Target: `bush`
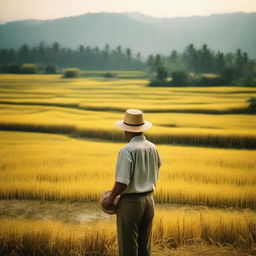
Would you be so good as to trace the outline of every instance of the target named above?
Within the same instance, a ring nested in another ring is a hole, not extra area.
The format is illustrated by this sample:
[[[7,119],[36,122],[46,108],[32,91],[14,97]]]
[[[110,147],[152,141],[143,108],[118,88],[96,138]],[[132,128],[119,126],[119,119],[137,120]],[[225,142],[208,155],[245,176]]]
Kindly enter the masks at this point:
[[[22,64],[20,70],[21,68],[21,73],[26,74],[34,74],[38,72],[38,66],[35,64]]]
[[[202,75],[200,76],[195,80],[190,81],[191,85],[200,86],[219,86],[224,85],[223,80],[218,76],[213,76],[211,77],[209,76]]]
[[[164,66],[160,65],[157,67],[156,74],[156,80],[161,81],[166,81],[167,77],[168,77],[168,73]]]
[[[256,113],[256,98],[255,97],[251,97],[246,101],[249,102],[249,106],[248,107],[251,112]]]
[[[170,85],[168,80],[168,72],[164,66],[162,65],[158,65],[156,69],[156,73],[151,74],[151,76],[149,86],[160,87],[164,86],[168,86]]]
[[[116,76],[116,74],[109,72],[108,72],[104,74],[103,77],[108,78],[115,78]]]
[[[21,71],[20,65],[18,64],[2,64],[0,68],[1,72],[6,73],[19,74]]]
[[[180,71],[175,71],[171,72],[172,82],[171,80],[171,85],[178,86],[183,86],[187,85],[188,81],[188,74],[187,72],[183,70],[178,70]]]
[[[227,67],[223,68],[223,69],[221,73],[221,78],[223,82],[223,84],[227,85],[231,85],[229,84],[235,79],[236,75],[235,69],[232,67]]]
[[[81,69],[75,68],[67,68],[64,70],[63,77],[66,78],[71,78],[78,77],[80,70]]]
[[[243,77],[240,77],[232,82],[231,85],[238,86],[244,86],[255,87],[256,85],[256,78],[252,76],[247,76]]]
[[[56,74],[56,67],[53,65],[47,65],[45,68],[44,72],[47,74]]]

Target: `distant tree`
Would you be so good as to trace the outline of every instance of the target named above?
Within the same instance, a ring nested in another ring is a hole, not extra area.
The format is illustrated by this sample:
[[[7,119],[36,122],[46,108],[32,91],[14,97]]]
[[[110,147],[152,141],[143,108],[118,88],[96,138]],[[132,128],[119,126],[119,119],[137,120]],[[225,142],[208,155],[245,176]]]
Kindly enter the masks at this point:
[[[91,46],[87,46],[85,49],[85,51],[86,55],[90,55],[92,52],[91,48],[89,47]]]
[[[244,65],[243,58],[243,54],[241,50],[242,49],[237,49],[237,50],[234,56],[235,64],[235,66],[234,67],[236,76],[241,76],[243,72]]]
[[[119,47],[118,45],[116,49],[119,54],[123,53],[122,52],[122,48],[119,44]]]
[[[222,80],[224,84],[229,85],[232,81],[233,80],[235,79],[236,73],[235,75],[235,70],[234,68],[229,66],[230,67],[226,67],[222,70],[221,75]]]
[[[58,54],[59,50],[60,50],[60,46],[58,42],[54,42],[52,45],[52,50],[54,54]]]
[[[99,55],[100,54],[100,50],[99,47],[94,47],[93,50],[94,54]]]
[[[39,66],[54,65],[63,68],[72,66],[82,69],[107,70],[141,70],[145,68],[151,77],[157,78],[157,70],[161,66],[170,72],[182,70],[199,75],[206,73],[212,73],[221,75],[226,82],[236,84],[247,83],[253,86],[256,74],[256,65],[255,61],[250,59],[247,53],[239,49],[234,53],[229,53],[215,52],[209,49],[206,44],[197,50],[193,44],[189,44],[182,53],[173,50],[169,56],[164,56],[159,54],[153,55],[149,55],[145,63],[143,60],[139,51],[134,58],[129,47],[124,52],[120,45],[111,50],[107,43],[103,49],[96,47],[93,48],[81,45],[76,49],[66,48],[62,47],[57,41],[50,45],[46,45],[44,41],[40,41],[39,45],[31,48],[27,44],[23,44],[18,50],[14,49],[0,49],[0,62],[2,73],[4,69],[4,65],[11,64],[34,63]],[[213,79],[209,79],[202,76],[201,82],[213,83]],[[215,82],[217,82],[217,77]]]
[[[170,55],[169,58],[170,62],[175,63],[177,63],[178,58],[178,54],[176,50],[173,50]]]
[[[85,47],[82,45],[80,45],[78,49],[80,54],[84,53],[85,51]]]
[[[128,47],[126,50],[126,55],[128,59],[130,59],[132,54],[131,51],[130,47],[129,49]]]
[[[163,65],[163,61],[161,55],[159,54],[157,54],[154,59],[154,63],[155,69],[159,66]]]
[[[108,58],[110,53],[110,49],[109,44],[106,44],[104,48],[103,53],[105,58]]]
[[[29,46],[28,48],[27,44],[24,44],[19,48],[18,53],[18,58],[19,62],[23,63],[28,61],[30,56],[29,55]]]
[[[156,71],[156,79],[161,82],[165,82],[168,76],[168,72],[163,65],[158,65]]]
[[[166,57],[166,61],[165,59],[166,64],[165,64],[169,71],[170,70],[174,71],[177,70],[182,70],[186,68],[184,62],[182,54],[180,54],[175,50],[173,50],[170,55]]]
[[[19,64],[4,64],[3,66],[2,64],[0,68],[1,72],[6,73],[18,74],[21,73],[21,69]]]
[[[17,54],[15,50],[11,48],[12,49],[0,49],[0,64],[12,64],[16,62],[17,62]]]
[[[231,85],[238,86],[239,86],[256,87],[256,76],[248,75],[244,75],[246,76],[242,76],[237,78],[233,80],[232,79]]]
[[[213,60],[214,56],[213,54],[207,46],[205,43],[200,50],[199,50],[197,54],[199,59],[199,66],[197,71],[201,72],[202,73],[207,73],[212,71],[213,69]]]
[[[46,46],[45,45],[44,41],[40,41],[40,42],[38,46],[38,50],[40,54],[44,54]]]
[[[150,75],[150,86],[167,86],[168,84],[167,80],[168,76],[168,72],[164,64],[163,59],[160,55],[156,55],[155,59],[153,56],[149,57],[147,61],[148,65],[150,65],[149,68],[151,70]]]
[[[146,66],[147,68],[149,73],[155,72],[155,62],[154,57],[153,55],[149,55],[146,61]]]
[[[0,65],[7,64],[16,63],[20,65],[23,63],[33,63],[45,65],[55,65],[63,68],[71,66],[77,67],[83,69],[108,70],[114,69],[131,70],[141,70],[144,68],[144,64],[139,53],[136,57],[132,57],[131,50],[128,48],[124,53],[120,45],[115,48],[112,51],[107,43],[103,49],[96,47],[92,48],[88,46],[79,45],[77,49],[66,48],[62,47],[58,42],[55,42],[49,46],[44,43],[44,41],[40,41],[39,45],[32,48],[29,48],[25,43],[19,50],[9,49],[0,49]]]
[[[225,63],[224,54],[218,51],[215,57],[214,66],[213,70],[215,74],[216,73],[218,74],[222,73],[223,70],[225,66]]]
[[[233,53],[226,53],[224,58],[225,60],[225,66],[228,67],[233,67],[235,64],[235,58]]]
[[[47,65],[45,68],[45,73],[48,74],[55,74],[56,72],[56,66],[52,65]]]
[[[171,75],[172,79],[171,84],[177,86],[183,86],[187,85],[188,77],[188,76],[187,72],[183,70],[178,70],[180,71],[175,71],[171,72]]]
[[[198,73],[199,71],[199,58],[198,53],[193,44],[189,44],[185,49],[183,53],[183,59],[186,69],[189,71]]]

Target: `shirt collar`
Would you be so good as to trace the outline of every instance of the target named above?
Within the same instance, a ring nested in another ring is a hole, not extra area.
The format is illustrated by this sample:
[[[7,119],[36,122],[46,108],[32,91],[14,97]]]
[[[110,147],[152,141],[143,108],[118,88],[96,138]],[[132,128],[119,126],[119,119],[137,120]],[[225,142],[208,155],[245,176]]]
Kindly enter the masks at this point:
[[[137,140],[145,140],[146,139],[144,135],[138,135],[140,136],[135,136],[129,141],[131,142]]]

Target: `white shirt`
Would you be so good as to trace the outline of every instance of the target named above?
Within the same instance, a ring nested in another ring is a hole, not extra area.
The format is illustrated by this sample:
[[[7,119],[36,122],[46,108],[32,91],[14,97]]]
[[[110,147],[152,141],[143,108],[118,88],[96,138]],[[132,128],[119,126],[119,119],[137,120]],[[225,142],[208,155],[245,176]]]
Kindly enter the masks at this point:
[[[141,136],[136,136],[131,139],[128,144],[123,147],[119,152],[117,161],[116,166],[116,170],[115,181],[128,185],[126,189],[121,193],[138,193],[150,191],[155,189],[156,185],[156,181],[159,176],[159,168],[162,163],[157,149],[155,145],[151,142],[146,139],[144,135],[139,135]]]

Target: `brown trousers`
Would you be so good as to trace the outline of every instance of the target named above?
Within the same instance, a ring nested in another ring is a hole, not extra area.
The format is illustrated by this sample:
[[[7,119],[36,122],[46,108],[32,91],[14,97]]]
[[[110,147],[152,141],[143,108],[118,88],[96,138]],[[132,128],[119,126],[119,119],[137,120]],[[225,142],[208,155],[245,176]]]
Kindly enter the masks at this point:
[[[154,209],[155,205],[153,195],[152,193],[147,195],[124,195],[120,198],[117,209],[117,229],[119,252],[119,256],[151,256],[151,247],[152,225],[154,214]]]

